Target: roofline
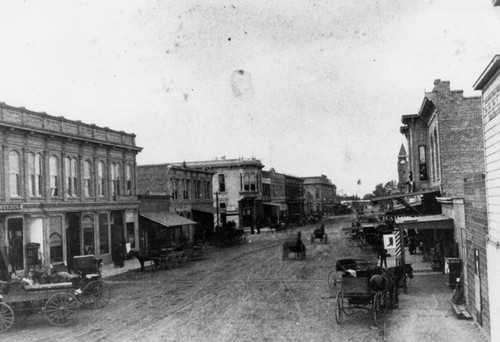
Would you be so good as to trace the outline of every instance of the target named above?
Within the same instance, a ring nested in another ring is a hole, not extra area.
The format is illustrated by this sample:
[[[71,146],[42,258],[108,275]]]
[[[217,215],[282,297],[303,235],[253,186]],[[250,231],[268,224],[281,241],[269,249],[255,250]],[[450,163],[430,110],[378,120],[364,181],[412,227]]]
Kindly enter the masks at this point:
[[[480,76],[474,84],[473,87],[474,90],[483,90],[485,86],[491,79],[495,73],[499,70],[500,66],[500,54],[496,54],[492,59],[488,65],[481,74]]]

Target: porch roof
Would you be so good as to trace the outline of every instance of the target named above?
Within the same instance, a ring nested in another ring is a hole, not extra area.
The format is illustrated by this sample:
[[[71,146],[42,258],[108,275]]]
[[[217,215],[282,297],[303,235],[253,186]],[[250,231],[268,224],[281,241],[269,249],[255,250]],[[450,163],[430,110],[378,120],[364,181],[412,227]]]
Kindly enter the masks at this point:
[[[426,215],[428,216],[408,217],[402,217],[396,218],[396,225],[401,226],[405,229],[427,230],[432,229],[454,229],[454,220],[443,215]]]
[[[160,212],[140,212],[139,215],[143,217],[165,226],[170,227],[186,225],[192,225],[197,223],[193,221],[179,215],[174,214],[167,212],[162,211]]]

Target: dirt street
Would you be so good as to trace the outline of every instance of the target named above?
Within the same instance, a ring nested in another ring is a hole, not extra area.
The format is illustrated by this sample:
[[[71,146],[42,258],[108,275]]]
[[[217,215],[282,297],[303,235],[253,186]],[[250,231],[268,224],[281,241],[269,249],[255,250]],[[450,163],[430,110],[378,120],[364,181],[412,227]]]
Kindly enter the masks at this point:
[[[286,232],[249,235],[245,244],[224,248],[211,248],[203,260],[192,262],[179,269],[141,272],[132,271],[107,279],[112,288],[112,297],[108,306],[99,310],[82,310],[76,322],[68,327],[53,327],[40,315],[33,316],[21,325],[15,326],[1,339],[10,342],[21,341],[247,341],[382,341],[386,338],[381,328],[375,327],[369,310],[358,310],[340,325],[335,322],[335,300],[327,282],[329,272],[333,270],[337,259],[351,257],[377,258],[372,251],[348,248],[340,237],[341,222],[326,223],[326,230],[329,239],[328,244],[320,244],[317,239],[311,245],[309,237],[314,225]],[[286,235],[295,234],[300,229],[307,248],[307,260],[298,260],[292,254],[288,260],[282,260],[281,245]],[[405,341],[398,336],[395,340]]]

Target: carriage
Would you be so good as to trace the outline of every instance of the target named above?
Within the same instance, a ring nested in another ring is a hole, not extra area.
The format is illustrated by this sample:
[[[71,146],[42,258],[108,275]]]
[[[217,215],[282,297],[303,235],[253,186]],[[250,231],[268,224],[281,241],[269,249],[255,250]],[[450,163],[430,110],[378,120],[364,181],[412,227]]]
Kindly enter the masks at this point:
[[[301,234],[302,233],[298,232],[297,236],[287,238],[283,243],[282,248],[282,258],[283,260],[287,259],[290,253],[295,253],[296,257],[302,259],[300,260],[304,260],[306,257],[306,248],[304,244],[301,239]]]
[[[373,319],[376,324],[385,319],[387,311],[398,306],[398,284],[402,274],[408,273],[410,277],[413,277],[411,265],[400,266],[388,269],[384,269],[374,266],[368,266],[354,259],[342,259],[337,261],[336,267],[336,271],[342,274],[336,296],[336,301],[335,314],[337,323],[341,324],[345,316],[349,316],[353,314],[355,309],[371,309]]]
[[[325,229],[324,225],[322,225],[320,226],[315,228],[311,234],[310,240],[311,244],[314,242],[314,239],[319,239],[321,243],[327,243],[327,239],[328,237],[325,231]]]
[[[43,272],[32,269],[29,273],[29,279],[14,279],[6,282],[0,281],[0,332],[8,331],[15,322],[20,323],[28,318],[32,314],[40,312],[52,325],[63,326],[70,324],[77,318],[80,307],[93,309],[105,307],[108,303],[111,295],[110,287],[102,279],[100,274],[101,260],[93,255],[75,256],[73,260],[73,268],[75,273],[70,274],[64,271],[59,267],[53,267]]]

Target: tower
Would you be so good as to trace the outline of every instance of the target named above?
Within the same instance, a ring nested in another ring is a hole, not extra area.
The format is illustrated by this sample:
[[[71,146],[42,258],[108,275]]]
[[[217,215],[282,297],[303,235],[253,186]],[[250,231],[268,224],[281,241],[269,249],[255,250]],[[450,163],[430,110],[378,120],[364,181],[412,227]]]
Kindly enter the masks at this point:
[[[405,149],[403,144],[401,144],[401,147],[398,156],[398,166],[397,164],[398,172],[398,185],[400,190],[403,191],[404,185],[406,183],[409,181],[408,176],[408,170],[407,153]]]

